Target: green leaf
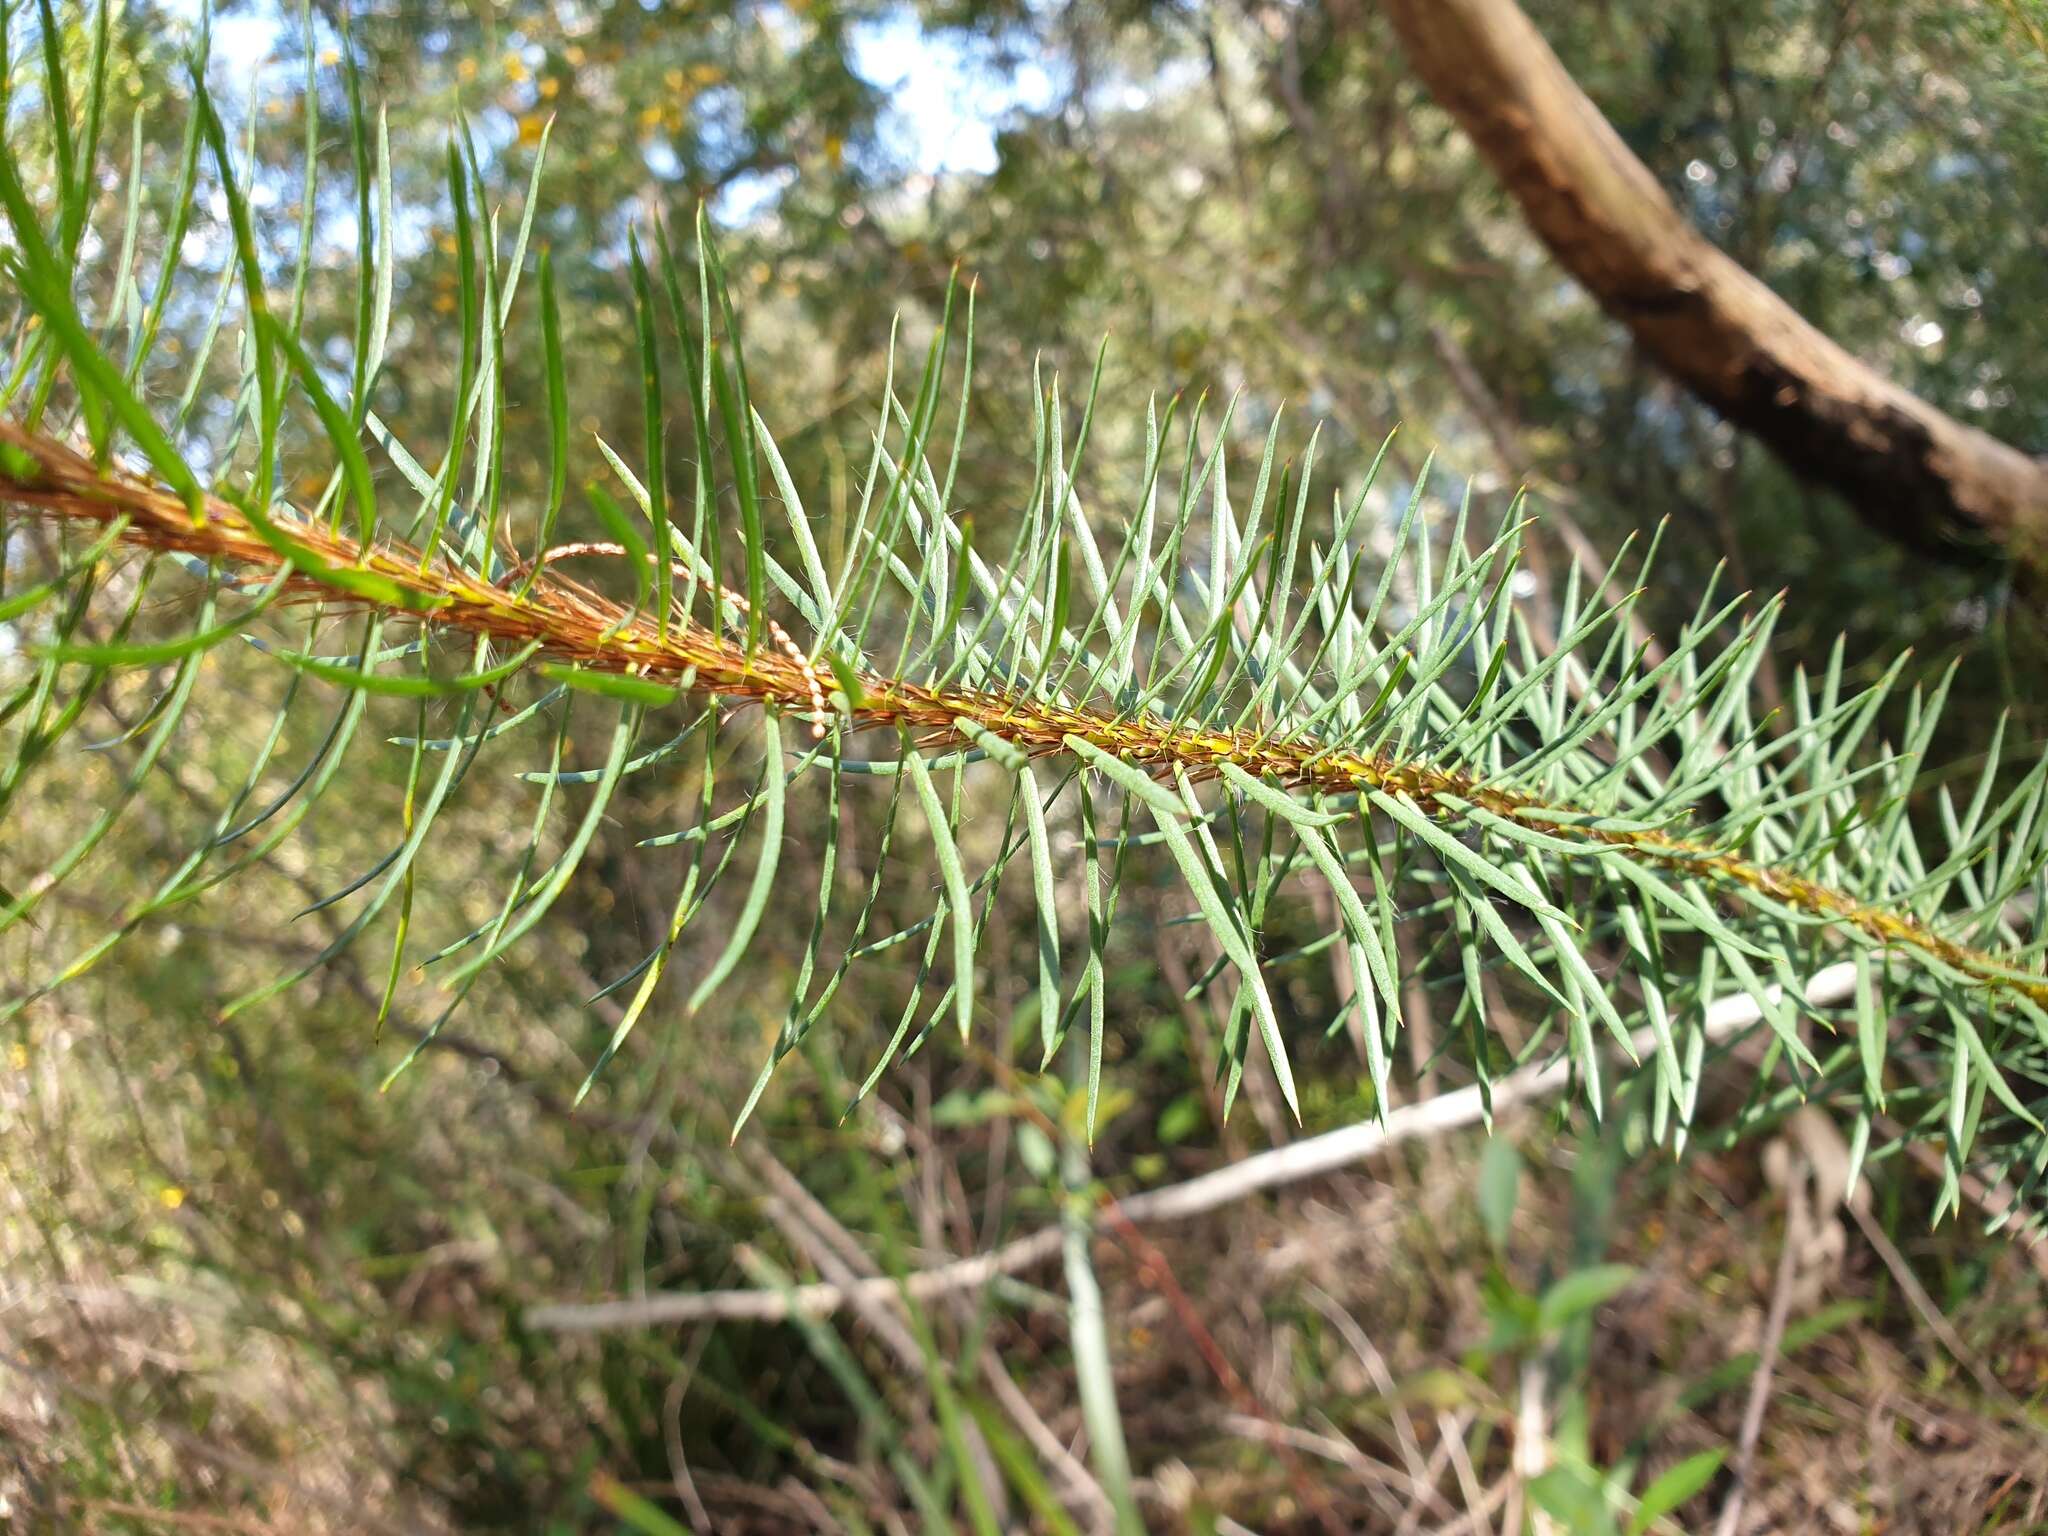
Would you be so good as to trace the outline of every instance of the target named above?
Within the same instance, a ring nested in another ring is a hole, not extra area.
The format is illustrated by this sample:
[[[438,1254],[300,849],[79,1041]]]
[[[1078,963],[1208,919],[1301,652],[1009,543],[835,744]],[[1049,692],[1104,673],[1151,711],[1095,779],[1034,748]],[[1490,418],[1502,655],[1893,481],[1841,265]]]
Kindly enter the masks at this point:
[[[1227,957],[1237,967],[1284,1101],[1299,1121],[1298,1097],[1274,1009],[1252,945],[1237,916],[1226,906],[1219,889],[1220,875],[1190,841],[1182,822],[1189,810],[1185,802],[1139,771],[1078,736],[1064,737],[1066,747],[1148,808],[1208,926]]]
[[[369,463],[362,449],[357,424],[336,404],[320,379],[316,366],[296,338],[273,321],[274,338],[284,349],[341,461],[346,482],[357,510],[357,541],[366,551],[376,536],[377,518],[374,485]]]
[[[1573,1320],[1593,1310],[1618,1293],[1635,1279],[1637,1272],[1631,1265],[1610,1264],[1575,1270],[1556,1281],[1542,1296],[1538,1313],[1538,1328],[1545,1333],[1554,1332]]]
[[[1081,1530],[1058,1500],[1038,1464],[1037,1453],[1022,1441],[1002,1414],[977,1394],[962,1399],[1009,1484],[1039,1524],[1051,1536],[1082,1536]]]
[[[624,559],[632,574],[635,592],[634,607],[644,610],[650,589],[649,548],[647,542],[633,522],[603,488],[591,482],[585,484],[585,494],[611,540],[625,550]],[[599,445],[617,469],[624,470],[600,438]]]
[[[649,275],[638,244],[637,234],[629,233],[628,248],[641,373],[647,513],[653,533],[653,575],[659,633],[666,639],[671,611],[670,529],[666,501],[666,476],[664,456],[665,422],[659,354],[655,333],[655,312]]]
[[[606,1474],[600,1473],[593,1477],[589,1486],[591,1498],[641,1536],[693,1536],[689,1529],[666,1514],[659,1507]]]
[[[684,696],[685,686],[666,685],[646,678],[614,672],[606,672],[552,663],[542,663],[537,670],[550,680],[581,691],[600,695],[650,708],[657,708],[674,703]]]
[[[535,546],[535,564],[526,581],[528,587],[538,578],[541,567],[538,559],[552,546],[554,530],[564,502],[568,470],[569,432],[566,375],[551,254],[545,247],[539,257],[540,311],[549,444],[549,486]]]
[[[1883,1073],[1888,1043],[1889,1020],[1876,989],[1872,975],[1872,956],[1867,948],[1859,947],[1855,952],[1856,980],[1855,997],[1857,1046],[1862,1069],[1866,1102],[1882,1109],[1885,1102]]]
[[[90,410],[110,409],[169,487],[180,497],[196,523],[205,520],[205,493],[172,442],[129,385],[127,378],[101,351],[71,301],[68,286],[41,235],[35,216],[19,178],[11,149],[0,147],[0,200],[13,227],[18,251],[7,257],[7,267],[23,297],[48,326],[69,359]]]
[[[954,988],[956,1015],[961,1038],[966,1040],[971,1029],[974,983],[974,932],[967,896],[967,884],[946,812],[940,802],[922,757],[905,735],[903,742],[904,764],[927,820],[947,902],[944,916],[951,921],[953,940]]]
[[[798,547],[802,567],[819,620],[833,611],[833,596],[818,547],[809,525],[802,502],[776,443],[758,412],[753,411],[749,419],[768,464],[772,481],[784,504],[785,520]],[[827,638],[821,629],[816,638],[821,647]]]
[[[1041,803],[1039,786],[1028,762],[1018,765],[1019,790],[1026,821],[1032,869],[1036,919],[1041,1036],[1044,1058],[1048,1063],[1054,1050],[1061,986],[1061,970],[1056,882],[1051,862],[1050,844]],[[1091,1119],[1088,1134],[1092,1140],[1093,1126]]]
[[[1409,832],[1447,863],[1457,865],[1464,873],[1538,915],[1547,916],[1570,927],[1572,919],[1523,882],[1509,877],[1493,862],[1481,856],[1428,818],[1411,800],[1375,789],[1366,794],[1372,804]]]
[[[1389,1081],[1377,1001],[1383,1001],[1390,1016],[1398,1016],[1399,1003],[1385,949],[1347,873],[1321,829],[1328,819],[1261,783],[1232,763],[1223,765],[1226,778],[1256,800],[1282,813],[1336,900],[1346,940],[1351,950],[1356,993],[1352,1003],[1363,1010],[1362,1030],[1367,1043],[1377,1113],[1383,1116],[1389,1099]],[[1280,811],[1282,805],[1296,809]]]
[[[729,297],[722,260],[711,234],[711,226],[700,203],[698,225],[699,243],[718,303],[724,332],[734,360],[734,377],[728,382],[719,346],[710,347],[709,372],[713,395],[717,402],[734,472],[734,487],[741,518],[746,565],[747,647],[749,654],[761,641],[765,589],[766,545],[759,503],[757,451],[753,430],[751,396],[740,326]]]
[[[1476,1200],[1482,1223],[1491,1244],[1497,1252],[1506,1249],[1517,1201],[1522,1159],[1513,1143],[1500,1134],[1489,1137],[1481,1160],[1476,1191]]]
[[[1552,1466],[1528,1481],[1526,1486],[1530,1499],[1574,1536],[1610,1536],[1615,1528],[1603,1485],[1591,1469],[1576,1465],[1561,1464]]]
[[[782,849],[784,814],[783,748],[779,720],[771,707],[761,711],[763,725],[764,803],[761,850],[748,892],[727,944],[691,994],[686,1007],[695,1013],[737,966],[756,931],[774,885]]]
[[[849,712],[857,712],[866,706],[867,700],[861,682],[859,673],[854,666],[835,651],[828,650],[822,655],[832,673],[840,691],[845,696]]]
[[[1296,828],[1316,829],[1340,826],[1352,818],[1345,815],[1316,811],[1305,802],[1255,777],[1234,763],[1225,761],[1221,766],[1223,776],[1251,800]]]
[[[272,653],[290,666],[337,685],[379,695],[403,697],[437,697],[477,691],[507,679],[523,669],[539,649],[539,642],[531,643],[499,665],[442,679],[428,675],[391,675],[372,673],[355,667],[333,664],[313,657],[289,652]]]
[[[1160,1112],[1155,1129],[1155,1136],[1163,1145],[1172,1146],[1187,1140],[1201,1131],[1207,1123],[1208,1117],[1207,1107],[1199,1093],[1188,1092],[1170,1101]]]
[[[1728,1447],[1719,1447],[1692,1455],[1677,1463],[1658,1476],[1645,1490],[1638,1502],[1637,1509],[1627,1528],[1627,1536],[1639,1536],[1658,1520],[1674,1513],[1709,1484],[1729,1454]]]
[[[247,610],[233,618],[176,639],[157,642],[83,643],[65,642],[51,647],[44,653],[58,663],[112,668],[158,665],[210,650],[243,630],[259,618],[282,587],[281,579],[274,581],[263,596]],[[274,653],[290,663],[311,658],[296,658],[289,653]]]

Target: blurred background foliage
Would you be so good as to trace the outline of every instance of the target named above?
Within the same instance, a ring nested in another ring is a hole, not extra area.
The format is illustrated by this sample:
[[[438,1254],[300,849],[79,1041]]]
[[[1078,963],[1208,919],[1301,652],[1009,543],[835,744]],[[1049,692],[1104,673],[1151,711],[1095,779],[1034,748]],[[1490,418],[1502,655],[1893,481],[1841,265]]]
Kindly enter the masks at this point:
[[[813,895],[806,879],[713,1014],[656,1009],[578,1112],[567,1101],[617,1014],[585,1000],[639,959],[666,918],[672,871],[634,841],[671,829],[677,784],[638,780],[551,921],[492,974],[409,1076],[379,1084],[439,1005],[430,981],[408,982],[380,1040],[369,951],[232,1020],[222,1002],[322,948],[338,925],[312,903],[376,860],[404,789],[405,754],[358,750],[343,795],[249,877],[136,936],[87,978],[15,1018],[0,1086],[6,1370],[0,1372],[0,1494],[22,1527],[154,1531],[203,1515],[227,1529],[859,1530],[973,1523],[1091,1529],[1104,1511],[1028,1427],[1071,1449],[1083,1425],[1064,1315],[1038,1282],[916,1314],[923,1364],[868,1325],[702,1324],[566,1336],[530,1326],[531,1305],[816,1271],[785,1220],[790,1174],[880,1262],[919,1265],[986,1247],[1058,1215],[1061,1083],[1036,1078],[1028,899],[1005,894],[1017,953],[982,984],[993,1025],[966,1048],[936,1038],[849,1118],[841,1112],[901,1005],[886,964],[852,973],[830,1037],[789,1062],[737,1151],[730,1120],[779,1023]],[[1668,623],[1724,560],[1742,587],[1793,592],[1774,665],[1816,667],[1844,631],[1853,672],[1911,646],[1924,673],[1961,663],[1945,756],[1968,769],[2004,710],[2027,742],[2048,728],[2038,607],[1994,566],[1943,563],[1886,543],[1661,379],[1538,248],[1365,1],[380,2],[366,7],[227,5],[214,16],[211,77],[233,135],[253,144],[258,245],[282,285],[310,225],[309,339],[346,359],[355,233],[343,52],[388,118],[402,275],[377,412],[416,445],[445,435],[459,282],[444,166],[449,123],[466,123],[509,234],[543,133],[551,140],[533,237],[555,253],[577,427],[635,442],[640,400],[626,259],[628,231],[709,211],[725,239],[756,395],[822,533],[842,527],[893,333],[920,347],[954,269],[975,284],[977,374],[960,501],[995,531],[1028,488],[1033,363],[1076,397],[1108,335],[1090,504],[1111,509],[1136,495],[1146,396],[1244,393],[1237,429],[1254,443],[1282,407],[1352,484],[1398,425],[1377,498],[1398,508],[1433,451],[1432,496],[1496,518],[1521,483],[1602,549],[1668,521],[1648,614]],[[1133,1245],[1097,1244],[1124,1422],[1148,1527],[1193,1530],[1599,1528],[1571,1489],[1511,1462],[1532,1398],[1560,1453],[1637,1491],[1733,1439],[1781,1239],[1755,1147],[1710,1146],[1682,1165],[1645,1153],[1626,1098],[1601,1134],[1539,1114],[1505,1127],[1526,1158],[1515,1199],[1481,1138],[1454,1139]],[[1675,0],[1653,7],[1535,0],[1531,18],[1688,216],[1834,338],[1949,413],[2036,452],[2048,443],[2048,65],[2031,1]],[[1789,1530],[2039,1529],[2048,1348],[2037,1275],[2011,1242],[1925,1221],[1933,1182],[1908,1159],[1873,1167],[1876,1219],[1954,1328],[1965,1370],[1869,1249],[1851,1241],[1791,1333],[1754,1503]],[[1094,1176],[1128,1192],[1290,1137],[1268,1082],[1223,1126],[1210,1074],[1224,1018],[1180,994],[1205,964],[1161,895],[1133,889]],[[47,976],[178,857],[236,782],[281,681],[257,661],[220,656],[214,697],[131,811],[127,856],[0,945],[8,993]],[[105,198],[142,154],[146,232],[169,224],[184,124],[176,103],[192,7],[134,0],[114,10]],[[529,791],[511,782],[454,808],[417,900],[452,935],[494,911]],[[116,739],[151,707],[153,679],[133,675],[106,695],[108,748],[34,782],[20,868],[67,844],[125,763]],[[1367,1113],[1363,1068],[1343,1040],[1302,1047],[1310,1130]],[[7,133],[33,162],[41,126],[33,7],[8,7]],[[183,241],[202,271],[230,262],[224,204],[200,198]],[[1537,1328],[1533,1302],[1573,1273],[1627,1284]],[[541,419],[538,345],[506,358],[514,425]],[[166,317],[173,345],[194,346],[210,317],[189,295]],[[545,486],[539,449],[507,461],[515,501]],[[60,46],[84,66],[93,18],[60,10]],[[840,854],[846,900],[865,885],[857,815]],[[309,221],[301,202],[309,115],[324,181]],[[1692,1529],[1718,1509],[1713,1482],[1676,1516]],[[284,757],[311,749],[315,711],[295,718]],[[381,737],[411,733],[411,710],[380,705]],[[1446,1086],[1424,1060],[1403,1091]]]

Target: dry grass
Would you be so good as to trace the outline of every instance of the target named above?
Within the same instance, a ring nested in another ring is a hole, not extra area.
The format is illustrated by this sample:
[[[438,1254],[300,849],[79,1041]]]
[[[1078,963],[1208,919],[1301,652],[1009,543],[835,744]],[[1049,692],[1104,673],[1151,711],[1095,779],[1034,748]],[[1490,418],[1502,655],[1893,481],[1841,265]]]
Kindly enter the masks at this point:
[[[1475,1503],[1497,1521],[1512,1508],[1515,1425],[1528,1422],[1514,1362],[1475,1356],[1489,1329],[1484,1278],[1493,1260],[1471,1206],[1481,1139],[1464,1135],[1385,1166],[1144,1238],[1108,1234],[1097,1244],[1118,1363],[1118,1388],[1153,1529],[1392,1532],[1461,1529]],[[80,1222],[60,1238],[66,1279],[57,1283],[20,1198],[5,1218],[9,1365],[0,1397],[0,1487],[17,1529],[307,1531],[435,1528],[447,1520],[431,1490],[407,1479],[387,1392],[340,1361],[232,1319],[249,1298],[168,1265],[108,1269]],[[1786,1352],[1778,1364],[1742,1530],[1906,1535],[2039,1530],[2048,1506],[2048,1332],[2033,1272],[2014,1249],[1952,1229],[1924,1233],[1925,1187],[1892,1174],[1907,1251],[1936,1295],[1949,1278],[1948,1322],[2008,1397],[1988,1401],[1905,1307],[1884,1268],[1851,1231],[1841,1257],[1805,1271]],[[1596,1466],[1641,1456],[1638,1489],[1659,1469],[1735,1437],[1748,1375],[1728,1362],[1757,1345],[1782,1236],[1777,1204],[1750,1158],[1700,1158],[1678,1170],[1654,1154],[1622,1171],[1605,1214],[1589,1218],[1571,1165],[1601,1154],[1589,1143],[1515,1126],[1532,1158],[1505,1268],[1514,1283],[1537,1289],[1595,1243],[1601,1259],[1636,1265],[1638,1278],[1598,1312],[1583,1358],[1552,1357],[1542,1424],[1563,1439],[1578,1414]],[[765,1481],[704,1467],[695,1488],[719,1531],[785,1533],[835,1528],[819,1495],[838,1468],[877,1518],[889,1504],[823,1430],[804,1461]],[[1052,1432],[1071,1443],[1081,1427],[1058,1316],[1003,1309],[990,1338]],[[471,1292],[448,1307],[407,1303],[423,1337],[455,1331],[509,1279],[499,1265],[449,1271]],[[1710,1526],[1727,1474],[1678,1515],[1688,1531]],[[862,1326],[847,1324],[847,1342],[880,1373],[887,1365]],[[886,1374],[893,1399],[912,1412],[921,1382]],[[672,1499],[674,1486],[642,1479],[646,1496]],[[574,1422],[576,1404],[559,1401],[541,1412]]]

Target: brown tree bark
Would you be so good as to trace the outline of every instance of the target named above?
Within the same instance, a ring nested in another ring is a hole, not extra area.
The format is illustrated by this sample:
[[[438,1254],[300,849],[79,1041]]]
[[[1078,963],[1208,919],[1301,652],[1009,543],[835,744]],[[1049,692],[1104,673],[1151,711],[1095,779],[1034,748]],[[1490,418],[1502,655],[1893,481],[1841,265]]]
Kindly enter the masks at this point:
[[[1458,120],[1546,246],[1661,367],[1724,417],[1762,440],[1793,472],[1842,493],[1870,525],[1923,551],[2006,555],[2037,579],[2048,572],[2048,462],[1959,422],[1898,387],[1809,324],[1767,286],[1696,232],[1577,84],[1513,0],[1384,0],[1411,65],[1437,101]]]

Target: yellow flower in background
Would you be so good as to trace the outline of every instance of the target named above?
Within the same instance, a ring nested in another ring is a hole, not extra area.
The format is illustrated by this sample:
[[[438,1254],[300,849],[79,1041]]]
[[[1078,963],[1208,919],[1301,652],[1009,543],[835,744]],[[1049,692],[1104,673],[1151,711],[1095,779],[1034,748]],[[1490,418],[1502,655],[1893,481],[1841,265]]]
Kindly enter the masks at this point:
[[[556,77],[548,76],[542,78],[538,83],[538,91],[541,98],[547,100],[553,99],[558,93],[560,89],[560,82]]]
[[[477,76],[477,62],[472,58],[465,57],[458,62],[457,69],[458,78],[465,83],[472,81]]]
[[[30,1055],[26,1046],[19,1042],[14,1042],[9,1049],[9,1060],[11,1068],[18,1072],[25,1072],[30,1064]]]
[[[521,57],[515,53],[507,53],[503,59],[503,68],[506,78],[513,83],[521,83],[530,78],[530,71]]]
[[[705,62],[693,66],[690,71],[690,80],[699,85],[711,85],[721,81],[726,77],[722,67],[715,63]]]
[[[546,119],[540,113],[528,113],[518,118],[518,145],[523,148],[529,148],[538,144],[545,128]]]
[[[186,1191],[177,1185],[168,1185],[159,1191],[158,1198],[160,1204],[167,1210],[178,1210],[186,1200]]]

